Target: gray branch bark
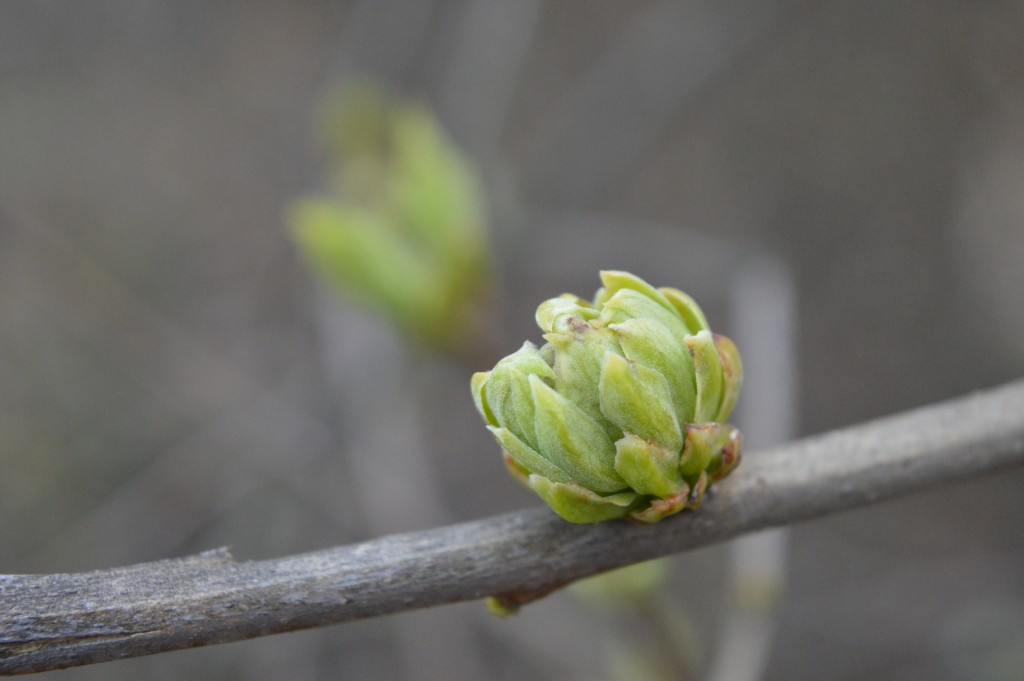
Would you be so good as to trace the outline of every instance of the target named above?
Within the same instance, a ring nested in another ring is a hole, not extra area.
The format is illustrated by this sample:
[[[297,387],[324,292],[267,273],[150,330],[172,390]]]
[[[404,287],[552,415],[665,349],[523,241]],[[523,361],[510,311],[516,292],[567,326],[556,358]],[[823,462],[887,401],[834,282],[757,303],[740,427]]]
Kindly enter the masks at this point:
[[[179,559],[79,574],[0,576],[0,674],[28,673],[231,641],[496,595],[510,602],[526,602],[583,577],[620,566],[718,542],[750,531],[801,521],[1024,463],[1024,380],[997,388],[753,454],[731,477],[716,487],[700,511],[681,514],[652,526],[621,521],[582,526],[567,524],[545,509],[534,509],[421,532],[384,537],[363,543],[273,560],[236,562],[224,549]]]

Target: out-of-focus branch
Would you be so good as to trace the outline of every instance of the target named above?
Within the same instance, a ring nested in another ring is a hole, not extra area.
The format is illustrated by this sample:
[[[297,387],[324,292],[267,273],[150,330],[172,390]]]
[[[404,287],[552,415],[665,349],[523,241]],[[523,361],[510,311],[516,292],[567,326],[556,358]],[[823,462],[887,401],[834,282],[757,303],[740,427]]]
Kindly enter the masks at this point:
[[[223,550],[188,558],[78,574],[0,576],[0,674],[28,673],[243,639],[501,594],[508,599],[525,601],[583,577],[616,567],[713,543],[761,528],[783,525],[868,504],[1024,462],[1024,380],[1004,386],[761,452],[719,485],[698,512],[680,514],[656,524],[610,522],[581,526],[568,524],[544,509],[535,509],[286,558],[237,563]]]

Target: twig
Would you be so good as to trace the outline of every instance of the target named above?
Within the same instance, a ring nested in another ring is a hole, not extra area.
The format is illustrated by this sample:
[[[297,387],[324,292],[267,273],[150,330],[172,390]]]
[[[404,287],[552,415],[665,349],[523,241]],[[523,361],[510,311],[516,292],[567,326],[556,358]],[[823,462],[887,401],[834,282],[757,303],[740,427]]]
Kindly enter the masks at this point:
[[[237,563],[223,550],[188,558],[80,574],[0,576],[0,674],[28,673],[243,639],[500,594],[534,593],[615,567],[714,543],[763,527],[783,525],[860,506],[1024,462],[1024,380],[998,388],[761,452],[717,488],[699,512],[681,514],[654,525],[618,522],[581,526],[567,524],[545,509],[530,510],[281,559]]]

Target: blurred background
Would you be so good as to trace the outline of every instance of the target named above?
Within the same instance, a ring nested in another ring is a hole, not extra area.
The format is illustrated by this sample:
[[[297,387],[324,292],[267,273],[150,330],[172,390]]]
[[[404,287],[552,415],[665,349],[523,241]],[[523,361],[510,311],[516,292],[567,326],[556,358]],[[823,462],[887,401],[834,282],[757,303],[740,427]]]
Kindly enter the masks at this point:
[[[211,3],[105,0],[91,3],[25,2],[0,5],[0,573],[79,571],[183,555],[224,545],[240,560],[272,557],[490,515],[540,503],[509,478],[469,399],[468,377],[539,334],[531,317],[539,301],[564,291],[592,295],[600,268],[628,269],[657,285],[678,286],[701,300],[715,329],[736,337],[750,369],[737,420],[747,433],[748,451],[955,396],[1024,375],[1024,5],[1017,0],[902,2],[502,0]],[[664,579],[688,640],[685,678],[1018,680],[1024,676],[1024,471],[1014,471],[801,525],[742,547],[712,547],[673,559]],[[479,174],[491,244],[494,294],[481,344],[462,357],[414,350],[387,320],[347,302],[312,274],[289,235],[285,214],[291,200],[324,190],[326,160],[315,134],[316,112],[328,92],[368,83],[428,108]],[[620,612],[594,611],[586,598],[558,593],[507,621],[492,617],[479,603],[62,672],[60,679],[175,678],[617,679],[622,664],[605,656],[626,641],[642,652],[644,629]],[[753,627],[736,626],[735,561],[765,566],[784,587]],[[735,645],[760,652],[746,671],[726,672],[721,653]]]

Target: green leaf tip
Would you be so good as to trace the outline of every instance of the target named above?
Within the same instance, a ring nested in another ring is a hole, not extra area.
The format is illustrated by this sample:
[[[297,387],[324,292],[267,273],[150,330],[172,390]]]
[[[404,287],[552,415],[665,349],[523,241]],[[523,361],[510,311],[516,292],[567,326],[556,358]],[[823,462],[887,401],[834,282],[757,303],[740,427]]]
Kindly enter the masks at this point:
[[[736,345],[726,337],[712,333],[704,313],[691,297],[672,287],[656,288],[631,273],[615,270],[600,272],[602,286],[591,302],[568,292],[542,302],[535,317],[546,342],[538,348],[529,343],[497,363],[492,371],[475,374],[471,382],[475,405],[503,450],[507,469],[568,522],[587,523],[626,517],[649,523],[699,505],[707,488],[727,476],[741,459],[742,437],[734,427],[725,422],[737,401],[742,383],[742,363]]]

